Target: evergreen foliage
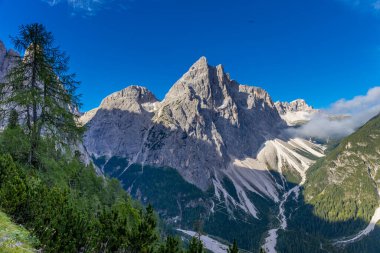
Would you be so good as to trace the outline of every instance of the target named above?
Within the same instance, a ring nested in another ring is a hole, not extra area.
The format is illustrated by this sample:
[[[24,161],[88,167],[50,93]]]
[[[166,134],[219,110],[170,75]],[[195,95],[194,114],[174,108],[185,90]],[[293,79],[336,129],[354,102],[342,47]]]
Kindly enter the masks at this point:
[[[239,253],[239,251],[238,246],[236,240],[234,240],[232,245],[230,246],[229,247],[227,251],[229,253]]]
[[[135,231],[129,235],[128,242],[128,248],[131,253],[148,253],[153,251],[151,245],[156,241],[158,237],[156,229],[157,221],[152,206],[148,205],[145,212],[141,213],[141,219]]]
[[[70,141],[74,142],[79,139],[82,132],[80,127],[77,124],[77,116],[73,110],[79,106],[78,96],[75,93],[78,83],[75,79],[75,74],[67,74],[68,68],[68,58],[59,48],[54,46],[54,39],[52,33],[48,32],[42,24],[33,24],[20,26],[18,35],[12,38],[15,48],[20,51],[25,53],[23,57],[16,59],[16,65],[6,74],[5,82],[0,85],[1,102],[4,106],[17,109],[25,123],[24,126],[29,137],[30,141],[30,147],[28,161],[31,164],[36,164],[38,160],[36,151],[42,134],[46,136],[48,135],[58,143]],[[14,125],[14,114],[10,114],[10,125]],[[5,110],[6,114],[15,110]]]
[[[11,129],[16,128],[18,125],[18,112],[14,109],[12,109],[10,113],[8,123],[8,127]]]
[[[183,253],[183,251],[179,239],[171,236],[168,236],[166,239],[165,243],[161,245],[157,253]]]
[[[23,168],[16,164],[10,156],[0,156],[0,205],[2,209],[13,217],[15,221],[24,225],[39,239],[41,248],[46,252],[95,252],[99,250],[103,252],[116,252],[126,247],[125,242],[130,236],[125,230],[131,233],[137,225],[141,218],[138,210],[123,191],[109,192],[109,182],[92,181],[98,177],[88,177],[88,173],[82,173],[78,170],[87,170],[91,175],[93,168],[77,167],[69,176],[72,180],[64,182],[58,179],[54,183],[29,167]],[[82,184],[96,184],[98,189],[93,192],[91,187],[81,187],[77,182],[82,180]],[[93,196],[95,201],[97,200],[96,206],[90,204],[91,199],[86,196]],[[109,213],[113,214],[112,220],[103,218]],[[111,235],[107,226],[116,227]],[[109,241],[108,235],[117,238]],[[110,198],[114,199],[114,203],[110,204]],[[109,193],[114,196],[105,196]],[[156,241],[150,241],[153,245]],[[67,170],[61,173],[68,173]],[[77,178],[72,177],[76,174]]]
[[[205,252],[202,241],[198,238],[196,237],[192,237],[189,244],[188,251],[186,252],[191,253],[205,253]]]

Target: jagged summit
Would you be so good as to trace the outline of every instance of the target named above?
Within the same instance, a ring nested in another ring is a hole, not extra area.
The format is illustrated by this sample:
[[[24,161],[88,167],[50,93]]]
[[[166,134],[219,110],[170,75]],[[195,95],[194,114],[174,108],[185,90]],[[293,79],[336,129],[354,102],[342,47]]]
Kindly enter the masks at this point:
[[[301,98],[297,99],[296,99],[290,102],[283,102],[277,101],[275,104],[278,110],[281,115],[285,114],[289,112],[306,111],[310,111],[314,110],[312,106],[308,105],[304,99],[299,99]]]
[[[306,104],[306,101],[305,100],[301,98],[298,98],[294,100],[289,103],[299,103]]]
[[[161,166],[169,166],[178,170],[183,177],[203,190],[207,190],[211,185],[222,179],[228,170],[231,175],[236,173],[234,163],[236,159],[242,159],[255,156],[267,138],[274,138],[279,132],[282,126],[282,121],[268,93],[260,88],[240,84],[230,79],[221,65],[215,67],[209,65],[205,57],[201,57],[171,88],[162,102],[158,102],[152,94],[143,87],[132,86],[111,95],[104,99],[98,111],[91,111],[86,114],[90,115],[89,128],[85,140],[87,149],[96,156],[111,155],[126,156],[133,163]],[[274,186],[266,186],[271,191],[261,190],[271,198],[276,198]],[[268,181],[270,176],[264,173],[259,175],[249,175],[260,178],[264,181]],[[154,110],[147,110],[143,103],[154,103]]]
[[[201,56],[190,68],[191,69],[201,68],[208,67],[208,62],[206,57],[205,56]]]
[[[283,102],[277,101],[275,104],[276,107],[283,120],[289,125],[291,126],[303,124],[306,122],[308,122],[317,111],[312,106],[308,105],[304,99],[297,99],[290,102]]]
[[[197,61],[196,61],[182,77],[174,84],[165,97],[165,102],[179,99],[184,96],[190,97],[195,96],[202,98],[202,105],[208,107],[217,107],[222,105],[233,90],[238,90],[238,83],[231,81],[229,75],[225,73],[225,72],[221,64],[215,67],[208,64],[206,57],[202,57]]]

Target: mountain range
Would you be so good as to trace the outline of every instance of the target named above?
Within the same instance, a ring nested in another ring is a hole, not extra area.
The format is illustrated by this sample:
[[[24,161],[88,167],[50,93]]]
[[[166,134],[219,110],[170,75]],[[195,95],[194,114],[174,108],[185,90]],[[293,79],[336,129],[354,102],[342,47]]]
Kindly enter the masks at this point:
[[[131,86],[107,96],[98,107],[82,114],[78,122],[86,128],[82,143],[77,145],[86,163],[95,164],[97,174],[118,179],[131,196],[145,205],[151,203],[160,216],[166,231],[184,236],[194,236],[198,231],[206,248],[213,252],[222,253],[233,240],[237,240],[242,252],[259,252],[261,247],[267,252],[378,252],[380,248],[380,230],[376,225],[380,218],[379,196],[380,124],[380,116],[375,117],[351,135],[333,142],[297,136],[295,130],[313,118],[319,111],[300,99],[289,102],[273,102],[270,95],[262,88],[241,84],[226,73],[222,65],[210,66],[205,57],[201,57],[171,88],[161,101],[145,87]],[[6,50],[4,44],[0,41],[0,82],[12,66],[16,52],[12,50]]]
[[[215,67],[209,65],[206,58],[202,57],[173,85],[163,100],[159,101],[148,89],[138,86],[130,86],[103,99],[99,107],[83,114],[80,121],[88,127],[84,139],[84,145],[95,163],[104,174],[120,179],[128,191],[135,197],[147,203],[152,202],[164,220],[176,228],[192,230],[195,222],[200,219],[204,224],[203,228],[206,233],[231,242],[236,237],[236,233],[226,232],[229,228],[217,228],[217,223],[226,222],[236,231],[241,227],[245,227],[255,235],[247,234],[243,228],[238,238],[239,244],[249,250],[263,243],[267,232],[276,221],[279,205],[283,202],[284,194],[295,186],[305,182],[307,169],[319,158],[324,156],[324,146],[309,140],[288,136],[285,131],[295,123],[300,124],[308,119],[304,115],[316,112],[302,100],[287,103],[273,102],[269,94],[261,88],[240,84],[231,78],[221,65]]]

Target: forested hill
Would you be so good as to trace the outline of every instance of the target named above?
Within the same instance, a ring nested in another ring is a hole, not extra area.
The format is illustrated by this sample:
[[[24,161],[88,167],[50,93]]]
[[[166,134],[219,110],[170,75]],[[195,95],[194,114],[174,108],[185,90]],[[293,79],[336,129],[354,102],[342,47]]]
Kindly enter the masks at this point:
[[[379,193],[380,175],[379,171],[380,151],[380,114],[372,119],[354,133],[341,141],[326,157],[322,158],[314,165],[310,169],[303,193],[300,197],[299,203],[292,202],[287,204],[289,211],[294,210],[290,217],[289,226],[289,231],[281,235],[279,250],[286,252],[306,252],[321,252],[321,247],[332,252],[357,252],[376,253],[380,247],[378,222],[380,218],[378,212],[380,202]]]

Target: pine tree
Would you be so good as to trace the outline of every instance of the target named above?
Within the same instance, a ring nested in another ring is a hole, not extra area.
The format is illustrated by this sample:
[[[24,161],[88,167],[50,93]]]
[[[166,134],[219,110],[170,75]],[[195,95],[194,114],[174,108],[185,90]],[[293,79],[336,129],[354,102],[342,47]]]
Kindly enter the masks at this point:
[[[155,242],[157,241],[158,237],[156,229],[157,223],[156,217],[152,206],[149,204],[146,209],[142,214],[142,219],[138,225],[136,231],[132,231],[130,235],[128,240],[129,252],[134,253],[146,253],[151,252]]]
[[[52,33],[48,32],[44,26],[40,24],[36,23],[24,26],[20,26],[18,35],[12,39],[16,49],[25,53],[23,58],[17,59],[14,67],[10,70],[5,79],[5,82],[0,85],[1,95],[1,103],[9,107],[10,106],[17,110],[25,123],[25,127],[30,140],[30,146],[29,163],[37,164],[37,151],[39,140],[42,134],[47,135],[54,138],[57,143],[62,143],[72,140],[74,141],[80,137],[82,131],[77,125],[76,116],[73,112],[79,105],[78,97],[75,93],[78,83],[74,80],[75,75],[71,74],[67,74],[68,68],[68,58],[59,48],[54,46],[54,39]]]
[[[191,253],[204,253],[205,251],[202,243],[200,239],[196,237],[193,237],[190,242],[189,244],[188,251],[186,252]]]
[[[166,239],[165,243],[159,247],[161,248],[158,249],[158,253],[182,253],[182,251],[181,247],[180,242],[177,238],[170,236],[169,235]]]
[[[24,175],[21,175],[20,171],[9,155],[0,157],[0,198],[1,208],[8,213],[21,215],[25,206],[24,204],[27,198],[27,187],[23,181]]]
[[[18,112],[14,109],[12,109],[9,116],[8,123],[8,128],[13,129],[17,127],[18,125]]]
[[[262,248],[260,248],[260,253],[266,253],[264,249]]]
[[[115,252],[121,248],[123,243],[127,240],[128,233],[129,229],[128,218],[124,215],[128,213],[123,211],[126,202],[121,202],[113,205],[111,209],[104,209],[100,215],[99,219],[101,226],[101,239],[102,243],[101,248],[101,252]]]
[[[229,253],[239,253],[239,251],[236,240],[234,240],[233,243],[234,244],[228,247],[230,248],[226,251]]]

